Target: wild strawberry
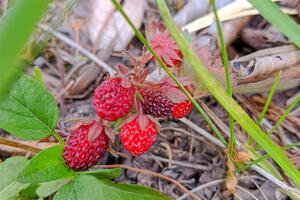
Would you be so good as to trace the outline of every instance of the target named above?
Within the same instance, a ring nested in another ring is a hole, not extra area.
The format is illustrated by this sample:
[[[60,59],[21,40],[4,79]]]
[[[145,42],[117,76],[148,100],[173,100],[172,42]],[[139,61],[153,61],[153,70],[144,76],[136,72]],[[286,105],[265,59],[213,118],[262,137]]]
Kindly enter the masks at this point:
[[[185,100],[184,102],[179,103],[175,103],[173,107],[172,114],[173,117],[178,119],[182,118],[186,116],[191,112],[193,108],[193,104],[189,100]]]
[[[71,168],[75,170],[81,170],[86,169],[94,165],[102,158],[108,147],[109,140],[105,133],[104,128],[99,122],[93,121],[87,124],[80,123],[77,128],[73,131],[69,137],[65,147],[63,156],[66,164]]]
[[[166,117],[171,116],[173,105],[173,103],[162,91],[154,89],[144,89],[144,87],[141,91],[141,94],[143,98],[142,106],[144,114],[148,114],[154,117]]]
[[[135,155],[140,155],[144,153],[150,149],[152,145],[156,142],[158,134],[158,129],[157,125],[152,118],[146,115],[145,115],[140,114],[136,116],[131,120],[130,120],[123,125],[120,133],[121,141],[125,149],[129,152]]]
[[[110,79],[103,82],[96,88],[94,96],[93,105],[96,112],[99,117],[106,120],[111,121],[115,121],[120,118],[126,116],[130,111],[134,103],[135,88],[133,86],[129,81],[123,78],[116,77]]]
[[[183,61],[183,57],[182,53],[176,44],[175,40],[171,37],[171,35],[166,28],[162,23],[158,23],[152,22],[149,26],[148,30],[149,34],[149,39],[151,47],[153,48],[158,55],[168,67],[172,67],[177,65],[181,63]]]

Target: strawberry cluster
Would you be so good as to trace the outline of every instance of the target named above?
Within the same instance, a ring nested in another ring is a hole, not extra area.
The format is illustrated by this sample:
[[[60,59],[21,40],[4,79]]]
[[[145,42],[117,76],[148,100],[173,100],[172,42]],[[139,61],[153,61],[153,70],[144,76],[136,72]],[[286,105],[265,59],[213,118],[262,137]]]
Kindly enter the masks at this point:
[[[123,65],[118,65],[119,72],[116,76],[103,81],[96,89],[94,94],[93,105],[94,109],[100,120],[94,120],[88,123],[80,123],[72,132],[67,142],[64,152],[64,158],[67,165],[76,170],[82,170],[90,167],[96,164],[103,156],[113,138],[111,135],[119,135],[124,148],[133,155],[140,155],[148,151],[157,139],[159,131],[159,126],[158,119],[169,117],[178,119],[187,116],[193,108],[192,104],[171,78],[166,77],[157,82],[147,80],[152,65],[147,64],[156,59],[148,52],[143,50],[143,55],[138,58],[131,55],[132,69]],[[169,68],[173,69],[174,73],[186,89],[193,95],[193,84],[186,78],[180,76],[180,72],[183,59],[182,54],[170,34],[161,23],[152,23],[150,26],[152,30],[150,36],[150,43],[153,48]],[[121,124],[118,128],[114,128],[117,124]]]

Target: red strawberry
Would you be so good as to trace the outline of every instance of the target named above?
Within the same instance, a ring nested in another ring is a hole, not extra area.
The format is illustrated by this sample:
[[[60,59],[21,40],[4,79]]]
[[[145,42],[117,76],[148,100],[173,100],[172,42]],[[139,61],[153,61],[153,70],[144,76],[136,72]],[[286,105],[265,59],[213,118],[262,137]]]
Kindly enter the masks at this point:
[[[141,91],[141,94],[143,98],[142,106],[144,114],[148,114],[154,117],[166,117],[171,116],[172,111],[173,103],[162,91],[154,89],[147,89],[143,88]]]
[[[184,102],[179,103],[175,103],[173,107],[172,115],[173,117],[178,119],[182,118],[186,116],[191,112],[193,108],[193,104],[189,100],[185,100]]]
[[[131,120],[125,123],[122,127],[120,135],[122,144],[127,151],[135,155],[140,155],[144,153],[150,149],[152,145],[156,142],[158,134],[158,129],[157,125],[154,120],[150,117],[146,115],[144,115],[140,114],[136,116]]]
[[[176,44],[175,40],[171,37],[171,35],[166,28],[162,23],[157,23],[153,22],[151,23],[150,23],[147,29],[148,34],[148,39],[150,42],[151,47],[153,48],[158,55],[168,67],[172,67],[177,65],[181,63],[183,61],[183,57],[182,53]]]
[[[93,122],[87,124],[79,123],[77,128],[73,131],[69,137],[65,147],[63,156],[66,164],[71,168],[75,170],[81,170],[86,169],[94,165],[102,158],[108,147],[109,140],[105,133],[104,128],[100,123],[96,121],[91,121]]]
[[[113,78],[103,82],[96,88],[93,102],[94,108],[99,117],[106,120],[111,121],[115,121],[120,118],[126,116],[130,111],[134,103],[135,89],[131,83],[126,79],[118,77]]]

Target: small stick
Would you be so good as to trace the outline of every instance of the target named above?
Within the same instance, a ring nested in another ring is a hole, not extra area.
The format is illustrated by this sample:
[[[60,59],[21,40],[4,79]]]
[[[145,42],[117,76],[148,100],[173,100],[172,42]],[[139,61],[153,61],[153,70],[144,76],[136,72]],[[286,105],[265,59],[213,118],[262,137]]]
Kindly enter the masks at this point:
[[[211,168],[212,167],[203,165],[195,164],[194,164],[183,162],[178,161],[174,160],[170,160],[159,156],[151,155],[145,155],[141,156],[142,158],[147,159],[152,159],[176,165],[194,169],[206,171],[211,170]]]
[[[96,165],[95,168],[109,168],[107,169],[116,168],[121,168],[133,171],[140,173],[146,174],[147,175],[151,175],[165,180],[170,182],[174,184],[178,187],[185,193],[187,193],[192,197],[197,200],[201,200],[200,198],[190,191],[185,187],[177,181],[176,180],[169,177],[163,175],[159,173],[154,172],[150,170],[145,169],[141,169],[133,167],[127,165],[119,164],[114,164],[110,165]]]
[[[37,153],[41,151],[41,149],[31,146],[24,144],[8,139],[1,137],[0,138],[0,144],[3,144],[4,145],[13,147],[18,148],[31,152]]]
[[[40,24],[40,28],[47,32],[51,33],[52,34],[57,38],[79,51],[79,52],[83,54],[91,60],[98,64],[98,65],[102,67],[112,76],[116,73],[116,71],[103,61],[101,60],[95,55],[81,46],[79,44],[72,40],[68,37],[60,33],[53,30],[49,27],[43,24]]]

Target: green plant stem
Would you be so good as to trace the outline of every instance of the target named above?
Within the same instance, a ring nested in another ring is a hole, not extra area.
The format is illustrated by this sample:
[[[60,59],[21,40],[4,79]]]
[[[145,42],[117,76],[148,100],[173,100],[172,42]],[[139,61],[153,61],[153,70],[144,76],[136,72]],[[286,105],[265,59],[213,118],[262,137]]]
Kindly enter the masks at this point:
[[[161,59],[157,54],[151,47],[146,39],[134,25],[132,22],[123,10],[121,6],[117,0],[112,0],[116,8],[121,14],[122,15],[133,30],[139,39],[147,48],[157,60],[162,67],[166,72],[174,81],[178,86],[184,93],[193,104],[195,107],[201,114],[206,121],[211,127],[213,131],[217,134],[217,136],[222,143],[226,146],[227,144],[226,140],[224,138],[220,132],[214,124],[209,117],[201,107],[193,98],[180,82],[172,73]]]
[[[261,125],[263,119],[270,104],[275,92],[281,76],[281,71],[280,71],[275,78],[275,79],[270,92],[265,104],[262,111],[260,115],[257,123],[259,124],[257,125]]]
[[[65,143],[63,140],[56,131],[51,130],[52,135],[56,138],[56,140],[62,144],[64,147]]]
[[[262,161],[265,160],[265,159],[270,157],[270,155],[266,154],[262,156],[261,157],[256,159],[245,165],[241,167],[235,171],[237,173],[245,170],[256,164],[257,164]],[[282,150],[286,150],[294,147],[300,146],[300,142],[299,142],[292,144],[284,146],[285,147],[281,147]]]
[[[276,76],[273,84],[267,99],[265,104],[264,105],[263,109],[259,117],[257,124],[260,126],[262,122],[262,121],[264,118],[268,108],[271,102],[277,87],[281,76],[281,70]],[[253,144],[253,140],[254,139],[250,138],[249,143],[251,145]],[[258,148],[260,147],[258,146],[257,146]]]
[[[41,69],[37,66],[35,66],[34,69],[34,73],[35,79],[41,83],[41,84],[45,86],[45,84],[43,78]]]
[[[267,134],[269,136],[276,130],[285,119],[289,113],[290,113],[300,100],[300,94],[287,109],[285,112],[279,119],[273,127]]]
[[[214,0],[210,0],[210,2],[212,6],[215,19],[217,27],[219,39],[220,40],[222,56],[223,63],[225,67],[226,77],[227,94],[231,97],[232,97],[231,81],[229,65],[228,57],[226,48],[226,44],[225,44],[221,26],[217,11],[216,7],[215,2]],[[230,138],[229,146],[230,152],[230,157],[231,161],[233,160],[234,152],[235,141],[234,126],[234,120],[232,116],[230,115],[229,114],[229,118]]]
[[[222,86],[216,79],[208,70],[199,58],[195,52],[191,49],[189,44],[186,40],[181,32],[176,25],[171,16],[167,6],[164,0],[156,0],[162,17],[168,29],[177,43],[183,54],[185,58],[191,65],[194,71],[196,76],[201,80],[208,90],[216,99],[234,118],[245,130],[272,158],[284,171],[300,188],[300,173],[292,162],[288,158],[285,154],[261,129],[241,107],[240,105],[227,95]]]

